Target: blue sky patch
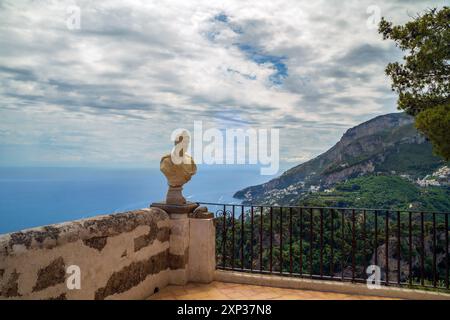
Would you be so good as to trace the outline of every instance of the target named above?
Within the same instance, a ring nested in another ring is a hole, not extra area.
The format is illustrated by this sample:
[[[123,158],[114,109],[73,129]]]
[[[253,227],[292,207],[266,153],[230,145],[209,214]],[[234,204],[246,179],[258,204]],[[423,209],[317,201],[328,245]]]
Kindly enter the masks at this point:
[[[259,48],[255,46],[249,44],[243,43],[234,43],[233,45],[237,46],[241,51],[245,53],[247,58],[259,64],[266,64],[268,63],[272,65],[274,69],[274,73],[270,75],[269,80],[275,85],[281,85],[286,77],[288,76],[288,69],[284,61],[288,58],[284,56],[277,56],[268,54]],[[244,32],[241,27],[237,25],[230,22],[229,16],[224,13],[220,13],[214,16],[213,21],[226,26],[230,29],[237,34],[243,34]],[[210,32],[206,35],[210,41],[215,41],[216,36],[221,32],[216,30]],[[248,78],[253,80],[251,77]]]
[[[288,69],[284,61],[288,58],[284,56],[277,56],[264,53],[263,51],[251,45],[247,44],[239,44],[239,43],[235,45],[242,51],[246,54],[247,58],[259,64],[263,64],[268,63],[272,64],[275,70],[274,74],[269,77],[269,80],[273,83],[277,85],[282,85],[283,81],[288,75]]]
[[[214,18],[214,20],[226,23],[230,22],[229,21],[229,20],[227,15],[223,13],[221,13],[217,15]]]

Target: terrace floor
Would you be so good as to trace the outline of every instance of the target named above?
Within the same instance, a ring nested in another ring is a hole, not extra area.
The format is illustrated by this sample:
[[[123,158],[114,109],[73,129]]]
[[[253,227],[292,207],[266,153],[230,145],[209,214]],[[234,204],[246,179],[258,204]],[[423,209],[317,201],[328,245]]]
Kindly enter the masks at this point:
[[[151,296],[148,300],[371,300],[388,299],[382,297],[346,294],[339,293],[315,291],[292,289],[281,288],[243,284],[229,283],[215,281],[209,284],[200,284],[192,283],[182,286],[171,285],[164,288],[157,293]]]

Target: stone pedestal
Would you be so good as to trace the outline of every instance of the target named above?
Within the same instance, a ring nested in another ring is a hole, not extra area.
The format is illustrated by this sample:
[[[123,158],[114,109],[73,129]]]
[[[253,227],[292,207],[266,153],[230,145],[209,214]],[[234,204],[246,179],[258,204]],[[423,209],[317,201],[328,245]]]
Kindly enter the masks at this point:
[[[167,192],[166,199],[166,203],[169,204],[186,204],[186,200],[183,196],[182,193],[183,187],[181,186],[176,187],[174,186],[170,186],[169,184],[169,188]]]
[[[184,204],[169,204],[165,202],[158,202],[150,204],[150,207],[154,207],[159,208],[165,211],[172,217],[172,215],[176,216],[177,215],[186,215],[186,216],[193,212],[198,206],[199,208],[199,204],[191,202],[188,202]]]
[[[170,228],[169,249],[169,256],[171,269],[169,280],[169,284],[180,285],[185,285],[188,281],[189,246],[189,240],[190,234],[189,229],[189,219],[187,214],[171,214]]]
[[[196,203],[189,202],[185,204],[176,205],[172,204],[168,204],[165,202],[159,202],[150,204],[150,207],[162,209],[169,214],[170,218],[169,256],[171,272],[170,271],[169,283],[176,285],[185,285],[188,281],[189,248],[190,236],[190,221],[189,216],[199,205]]]
[[[213,279],[216,265],[215,260],[215,229],[213,215],[207,211],[207,207],[201,207],[196,203],[187,203],[184,205],[174,205],[163,202],[151,204],[151,207],[159,208],[167,212],[170,217],[170,221],[169,256],[171,269],[169,279],[169,284],[179,285],[183,285],[189,282],[210,283]]]
[[[215,255],[215,228],[213,218],[206,219],[190,218],[189,243],[188,279],[192,282],[209,283],[213,281],[216,266]]]

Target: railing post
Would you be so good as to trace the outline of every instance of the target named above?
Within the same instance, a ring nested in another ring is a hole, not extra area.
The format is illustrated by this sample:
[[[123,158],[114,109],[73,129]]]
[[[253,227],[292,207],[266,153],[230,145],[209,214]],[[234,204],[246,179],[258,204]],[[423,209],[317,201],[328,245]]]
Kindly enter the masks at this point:
[[[251,207],[251,212],[250,210],[251,218],[251,223],[250,228],[251,226],[250,246],[250,270],[253,271],[253,263],[254,253],[253,249],[254,233],[254,209],[252,205]]]
[[[409,283],[411,286],[413,282],[412,265],[412,213],[410,212],[408,212],[409,222],[408,227],[409,225],[409,230],[408,234],[409,240],[408,257],[409,273],[408,271],[409,279]]]
[[[320,212],[320,277],[322,280],[323,276],[323,210],[321,207]]]
[[[356,239],[355,220],[355,209],[352,209],[352,281],[355,281],[355,267],[356,263],[355,259],[356,243]]]
[[[290,267],[290,272],[292,275],[293,271],[293,267],[292,250],[292,207],[290,207],[289,210],[289,249]]]
[[[389,211],[386,211],[385,222],[385,271],[386,285],[389,285],[389,215],[390,215]]]
[[[233,204],[232,209],[232,245],[231,262],[231,266],[232,270],[234,270],[235,264],[235,207]]]
[[[334,276],[334,211],[332,208],[330,211],[330,231],[331,235],[330,250],[330,275],[332,279]]]
[[[437,260],[436,253],[436,216],[434,212],[432,215],[433,222],[432,220],[433,226],[433,239],[432,237],[433,253],[432,271],[432,275],[433,279],[432,278],[433,287],[436,287],[437,285],[436,274],[436,258]]]
[[[341,215],[341,279],[343,282],[344,278],[344,268],[345,250],[345,240],[344,236],[345,236],[344,232],[345,232],[344,228],[345,222],[345,210],[342,210],[341,213],[342,217]]]
[[[366,224],[366,210],[363,210],[363,223],[362,227],[363,245],[363,265],[364,271],[363,269],[363,274],[365,274],[367,269],[367,257],[366,259],[367,251],[367,243]]]
[[[449,213],[445,213],[445,250],[446,272],[445,270],[446,278],[445,282],[446,286],[446,289],[449,289],[449,257],[449,238],[448,234],[449,232],[448,227],[449,229],[448,220]]]
[[[400,285],[401,283],[401,269],[400,271],[401,265],[401,259],[400,261],[401,253],[401,215],[400,211],[397,211],[397,284]]]
[[[223,223],[222,245],[222,267],[225,268],[226,266],[226,239],[227,235],[226,222],[226,205],[224,205],[223,208]]]
[[[259,244],[260,250],[259,254],[260,266],[260,272],[264,271],[263,270],[263,210],[264,212],[262,205],[260,208],[260,220],[259,239]]]
[[[304,234],[303,229],[303,208],[300,208],[300,218],[299,216],[300,222],[300,231],[299,229],[300,237],[300,247],[299,264],[300,272],[299,270],[300,275],[303,275],[303,238]]]
[[[269,268],[270,272],[272,272],[273,264],[273,207],[270,207],[270,243],[269,262]]]
[[[241,269],[243,269],[245,268],[244,261],[244,243],[245,225],[245,221],[244,206],[241,206]]]
[[[313,210],[315,209],[311,209],[310,212],[310,250],[309,255],[310,273],[310,277],[313,278],[313,239],[314,241],[313,236]]]
[[[279,260],[280,269],[279,271],[281,275],[283,272],[283,249],[282,251],[283,245],[283,207],[280,207],[280,222],[279,237],[280,237]]]
[[[378,212],[379,211],[375,210],[374,230],[374,263],[377,267],[378,265]]]
[[[421,223],[421,252],[420,267],[421,277],[420,282],[423,287],[424,285],[424,264],[425,256],[424,233],[424,213],[422,212],[420,213]]]

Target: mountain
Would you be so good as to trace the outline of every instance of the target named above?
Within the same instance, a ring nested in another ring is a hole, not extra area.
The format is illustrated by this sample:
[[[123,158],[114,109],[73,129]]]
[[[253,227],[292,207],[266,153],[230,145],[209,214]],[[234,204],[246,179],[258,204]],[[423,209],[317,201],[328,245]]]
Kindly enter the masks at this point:
[[[394,113],[380,116],[363,123],[346,131],[338,143],[327,151],[313,159],[289,169],[280,176],[260,185],[248,187],[235,193],[234,198],[242,199],[244,204],[266,204],[277,205],[297,204],[302,197],[316,191],[325,191],[339,183],[354,178],[367,175],[391,175],[402,176],[412,181],[423,177],[445,164],[443,160],[433,155],[431,144],[414,128],[414,118],[403,113]]]

